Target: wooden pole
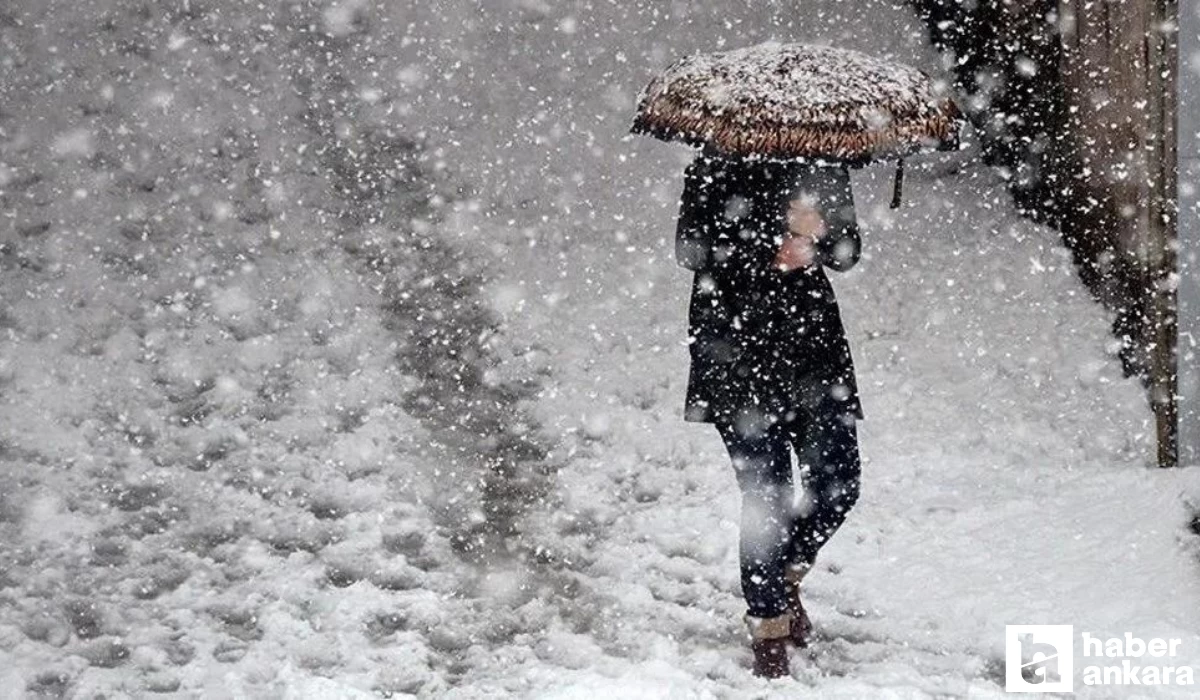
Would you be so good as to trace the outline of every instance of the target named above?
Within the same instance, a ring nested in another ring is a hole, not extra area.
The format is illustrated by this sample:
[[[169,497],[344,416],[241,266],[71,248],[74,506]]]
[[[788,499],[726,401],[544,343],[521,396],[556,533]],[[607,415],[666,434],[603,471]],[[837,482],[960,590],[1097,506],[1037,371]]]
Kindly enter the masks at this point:
[[[1192,0],[1177,8],[1179,21],[1177,55],[1183,59],[1177,72],[1176,135],[1178,167],[1177,174],[1176,226],[1180,246],[1177,260],[1180,271],[1180,283],[1178,291],[1177,364],[1179,372],[1179,416],[1179,460],[1182,465],[1200,466],[1200,361],[1196,358],[1200,350],[1200,66],[1189,66],[1187,57],[1200,56],[1200,7]]]
[[[1149,255],[1146,261],[1148,317],[1151,321],[1151,398],[1156,420],[1157,460],[1159,467],[1175,467],[1178,463],[1177,287],[1179,278],[1176,253],[1178,249],[1177,206],[1178,158],[1176,135],[1178,99],[1177,89],[1178,55],[1178,0],[1154,0],[1151,21],[1146,33],[1147,76],[1150,88],[1149,121],[1145,145],[1148,182],[1150,186],[1148,230]]]

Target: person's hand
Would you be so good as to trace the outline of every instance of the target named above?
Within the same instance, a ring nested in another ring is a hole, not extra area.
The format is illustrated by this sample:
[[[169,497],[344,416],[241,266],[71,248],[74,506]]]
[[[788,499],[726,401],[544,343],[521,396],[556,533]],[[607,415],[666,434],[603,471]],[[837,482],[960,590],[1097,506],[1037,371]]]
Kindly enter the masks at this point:
[[[815,259],[816,249],[816,238],[806,235],[799,236],[790,235],[785,238],[774,259],[773,264],[777,269],[785,272],[810,266]]]
[[[773,262],[775,267],[785,272],[813,265],[816,254],[816,243],[827,231],[824,221],[819,212],[811,203],[801,197],[790,201],[787,215],[788,233],[777,253]]]
[[[807,198],[797,198],[790,201],[787,216],[788,232],[795,237],[807,237],[816,239],[825,235],[827,230],[824,220],[820,213]]]

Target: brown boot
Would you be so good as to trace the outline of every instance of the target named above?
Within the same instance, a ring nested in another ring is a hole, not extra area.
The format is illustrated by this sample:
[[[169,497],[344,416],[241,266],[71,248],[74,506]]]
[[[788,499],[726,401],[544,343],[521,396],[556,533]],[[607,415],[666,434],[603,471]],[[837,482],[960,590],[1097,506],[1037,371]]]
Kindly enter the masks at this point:
[[[790,671],[787,646],[791,620],[790,614],[786,614],[772,618],[762,618],[746,617],[751,636],[751,647],[754,655],[753,672],[755,676],[773,679],[790,676]]]
[[[789,634],[790,641],[798,648],[807,648],[812,634],[813,627],[800,599],[800,584],[805,575],[811,567],[806,565],[793,565],[788,568],[785,575],[789,611],[791,615]]]

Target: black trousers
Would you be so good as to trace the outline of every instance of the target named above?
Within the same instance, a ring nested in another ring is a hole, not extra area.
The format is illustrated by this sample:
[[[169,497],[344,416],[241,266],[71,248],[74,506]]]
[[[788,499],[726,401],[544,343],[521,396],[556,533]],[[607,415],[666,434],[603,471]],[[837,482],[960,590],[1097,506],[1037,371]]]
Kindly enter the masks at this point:
[[[744,432],[733,426],[716,424],[730,455],[743,498],[739,550],[742,588],[750,616],[766,618],[782,615],[787,609],[784,572],[789,565],[811,565],[821,547],[841,525],[859,496],[861,470],[855,416],[850,413],[832,413],[825,415],[801,415],[791,422],[776,424],[765,431]],[[798,494],[793,487],[792,451],[804,475],[803,488]]]

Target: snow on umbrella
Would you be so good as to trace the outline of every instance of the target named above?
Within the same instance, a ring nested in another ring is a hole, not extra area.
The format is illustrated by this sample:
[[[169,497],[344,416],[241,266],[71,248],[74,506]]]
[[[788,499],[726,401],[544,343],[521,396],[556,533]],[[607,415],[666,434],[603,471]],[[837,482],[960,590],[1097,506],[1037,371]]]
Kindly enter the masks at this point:
[[[938,92],[928,75],[907,65],[880,60],[856,51],[824,46],[768,43],[720,53],[694,55],[679,60],[650,82],[641,95],[633,127],[634,133],[647,133],[663,139],[709,145],[726,154],[834,160],[859,164],[880,158],[901,157],[924,149],[956,147],[963,118],[951,100]]]
[[[856,51],[825,46],[769,43],[719,53],[690,55],[676,62],[649,83],[640,96],[632,131],[696,145],[706,145],[725,155],[823,160],[859,165],[878,159],[899,158],[924,150],[944,150],[957,148],[963,117],[952,101],[940,92],[926,74],[907,65],[881,60]],[[901,174],[897,173],[897,206]]]

